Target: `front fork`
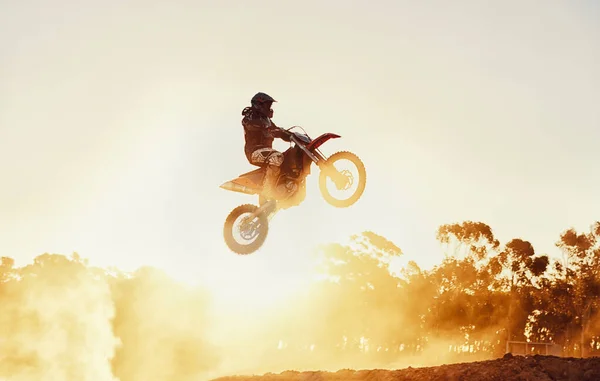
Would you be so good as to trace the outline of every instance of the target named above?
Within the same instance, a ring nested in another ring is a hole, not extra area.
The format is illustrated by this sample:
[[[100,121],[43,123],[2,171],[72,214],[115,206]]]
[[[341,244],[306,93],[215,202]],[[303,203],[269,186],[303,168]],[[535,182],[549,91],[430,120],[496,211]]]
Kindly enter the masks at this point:
[[[342,189],[347,186],[348,182],[348,178],[343,174],[338,171],[333,165],[326,165],[326,159],[323,159],[316,163],[320,170],[325,173],[325,175],[331,178],[338,190]]]
[[[345,187],[346,187],[347,183],[348,183],[348,179],[345,175],[341,173],[332,165],[329,166],[325,165],[321,165],[319,166],[321,170],[321,171],[325,172],[326,175],[331,178],[335,185],[338,189],[339,190]]]
[[[331,178],[338,189],[341,189],[346,186],[348,179],[342,174],[332,165],[326,165],[327,159],[317,148],[314,152],[309,151],[303,144],[299,142],[293,137],[292,138],[295,142],[314,163],[318,166],[321,171],[325,172],[325,174]]]

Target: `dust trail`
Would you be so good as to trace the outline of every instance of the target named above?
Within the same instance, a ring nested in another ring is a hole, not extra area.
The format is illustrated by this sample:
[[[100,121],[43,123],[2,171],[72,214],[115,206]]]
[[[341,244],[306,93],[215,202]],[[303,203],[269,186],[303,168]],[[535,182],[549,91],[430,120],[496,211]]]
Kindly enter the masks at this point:
[[[524,247],[524,256],[531,252],[526,245],[515,245],[514,240],[499,248],[486,251],[487,258],[482,258],[479,246],[471,249],[464,258],[449,257],[430,270],[422,270],[412,261],[398,271],[392,271],[390,264],[403,255],[399,247],[370,231],[353,238],[351,245],[332,244],[321,247],[316,255],[313,272],[302,270],[301,274],[312,277],[306,286],[271,304],[223,303],[227,310],[216,309],[219,290],[187,285],[154,268],[142,268],[129,274],[90,267],[77,257],[69,258],[59,255],[42,255],[25,268],[14,268],[10,260],[3,259],[0,269],[0,377],[18,381],[138,381],[194,381],[235,374],[257,374],[290,370],[319,370],[397,368],[479,360],[503,355],[507,330],[524,335],[526,324],[531,325],[528,335],[534,340],[544,340],[549,333],[564,331],[550,309],[532,324],[529,318],[533,308],[552,308],[557,298],[565,295],[565,302],[573,297],[561,291],[560,279],[541,279],[544,269],[531,260],[531,270],[521,271],[520,290],[508,294],[503,267],[513,268],[512,263],[523,263],[517,249]],[[588,344],[600,325],[595,312],[588,314]],[[262,273],[264,283],[276,288],[282,277],[274,271]],[[471,236],[459,230],[457,236],[472,240]],[[247,287],[247,279],[232,287]],[[535,283],[544,281],[547,287],[536,288]],[[472,223],[462,229],[472,234]],[[240,298],[249,298],[250,293],[241,293]]]
[[[113,334],[111,320],[114,315],[114,308],[109,287],[105,280],[96,276],[81,263],[69,261],[64,257],[47,255],[36,258],[36,262],[11,275],[19,281],[6,281],[1,284],[0,325],[0,376],[15,381],[31,381],[35,380],[52,381],[80,380],[85,381],[114,381],[110,362],[118,341]]]
[[[142,268],[132,274],[116,273],[90,267],[77,256],[70,258],[60,255],[45,254],[35,258],[34,263],[21,268],[15,268],[10,258],[3,258],[0,268],[0,379],[16,381],[120,381],[197,380],[219,364],[218,351],[207,341],[207,331],[214,322],[210,322],[206,312],[209,301],[205,292],[201,289],[187,287],[169,278],[158,269]]]
[[[117,307],[117,314],[114,321],[114,332],[122,341],[123,345],[118,349],[114,362],[114,373],[123,381],[143,380],[148,381],[176,380],[180,381],[197,380],[212,368],[218,365],[219,359],[216,348],[207,341],[207,334],[211,324],[207,315],[208,297],[203,290],[186,286],[173,280],[160,271],[152,268],[142,268],[127,278],[117,279],[113,285],[114,300]]]

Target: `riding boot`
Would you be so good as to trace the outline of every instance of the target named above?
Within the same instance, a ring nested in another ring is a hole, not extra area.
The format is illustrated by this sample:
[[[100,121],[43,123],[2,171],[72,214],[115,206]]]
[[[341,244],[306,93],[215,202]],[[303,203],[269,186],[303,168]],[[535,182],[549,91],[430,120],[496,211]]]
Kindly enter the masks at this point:
[[[277,199],[277,192],[275,186],[277,180],[279,176],[280,170],[278,166],[269,165],[267,167],[263,181],[262,193],[265,198],[270,199]]]

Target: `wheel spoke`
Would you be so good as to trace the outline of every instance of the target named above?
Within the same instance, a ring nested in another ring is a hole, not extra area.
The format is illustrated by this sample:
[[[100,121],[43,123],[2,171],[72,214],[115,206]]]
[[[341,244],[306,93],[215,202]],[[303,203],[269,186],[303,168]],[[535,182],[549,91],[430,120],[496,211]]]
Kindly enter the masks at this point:
[[[245,204],[236,208],[230,213],[225,222],[224,229],[224,236],[226,243],[231,250],[238,254],[249,254],[257,250],[265,241],[268,230],[268,221],[265,215],[261,214],[251,218],[251,214],[255,212],[257,207],[249,204]]]

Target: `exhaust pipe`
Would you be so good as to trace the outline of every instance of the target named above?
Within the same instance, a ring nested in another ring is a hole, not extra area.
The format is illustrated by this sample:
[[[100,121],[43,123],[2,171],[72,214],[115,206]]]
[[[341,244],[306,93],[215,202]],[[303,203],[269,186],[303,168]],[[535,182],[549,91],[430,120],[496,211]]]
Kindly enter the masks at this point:
[[[220,188],[231,191],[248,194],[252,195],[253,194],[257,194],[257,191],[251,188],[235,183],[231,181],[230,181],[223,183],[220,187]]]

